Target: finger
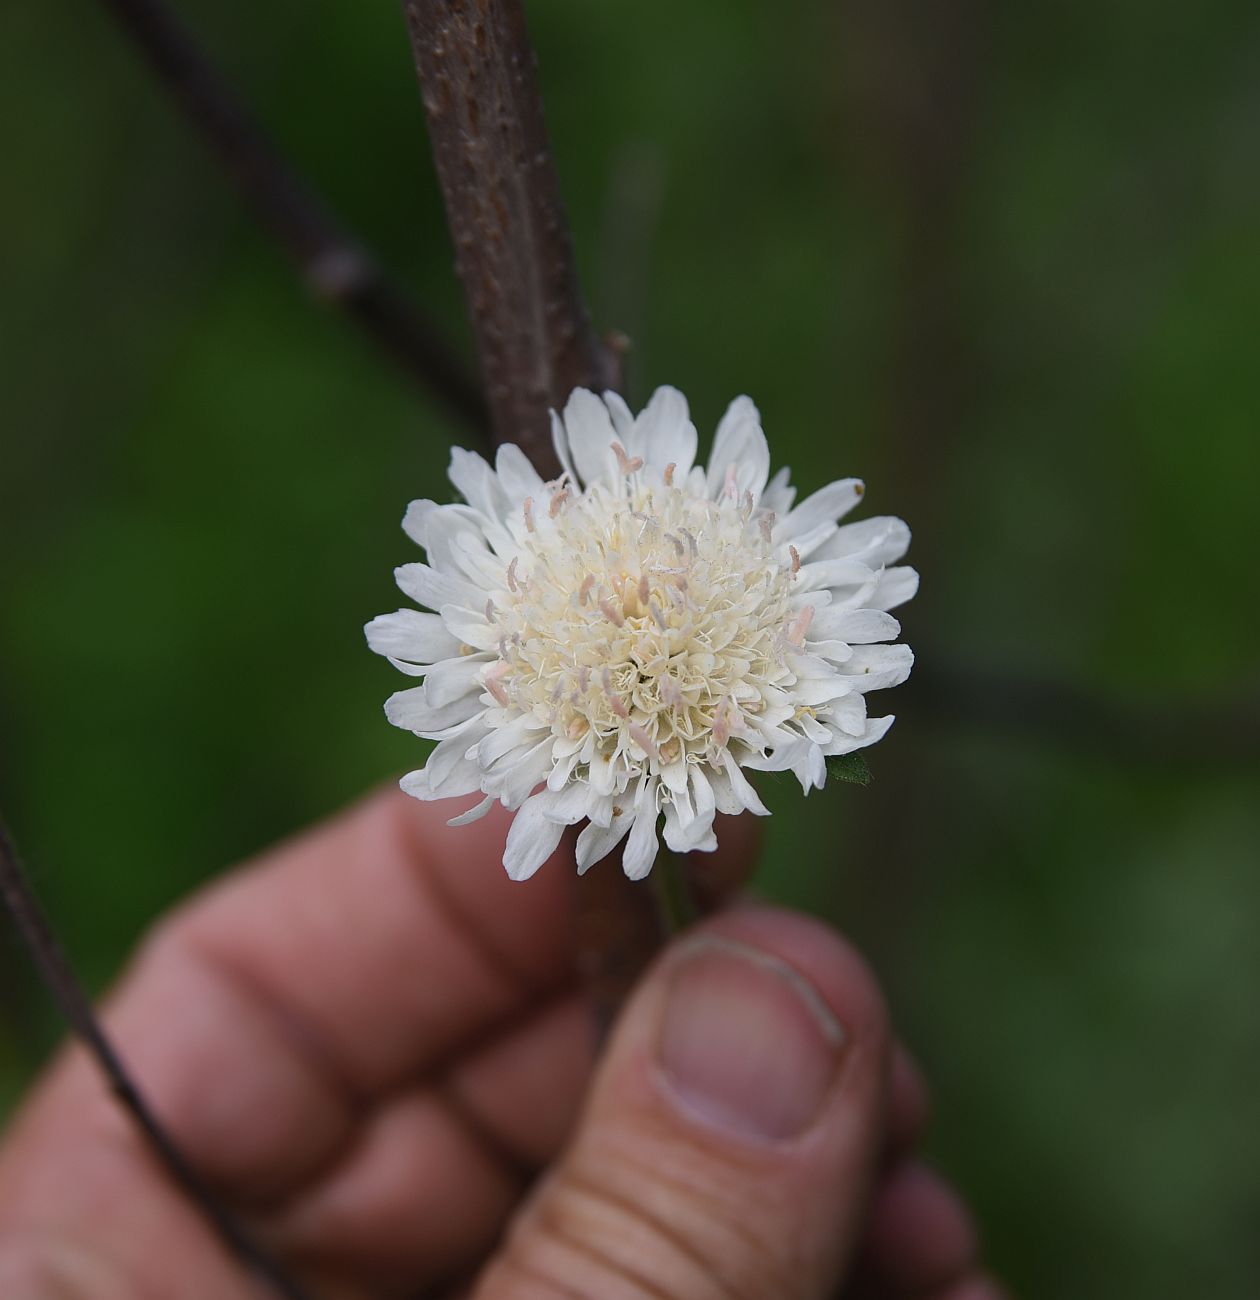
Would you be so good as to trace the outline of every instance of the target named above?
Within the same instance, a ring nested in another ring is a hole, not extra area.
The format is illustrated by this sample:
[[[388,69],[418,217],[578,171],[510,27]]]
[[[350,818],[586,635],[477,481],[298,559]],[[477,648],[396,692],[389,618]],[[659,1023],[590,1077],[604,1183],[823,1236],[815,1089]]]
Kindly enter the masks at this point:
[[[348,1155],[375,1093],[431,1065],[470,1035],[484,1035],[567,974],[570,873],[558,862],[527,888],[508,883],[499,863],[505,829],[502,819],[470,828],[456,853],[443,819],[452,809],[426,809],[392,792],[374,799],[234,877],[162,927],[143,953],[106,1013],[106,1024],[158,1114],[199,1170],[235,1198],[268,1199],[286,1195]],[[198,1217],[172,1194],[82,1052],[70,1052],[25,1109],[0,1157],[0,1228],[47,1234],[86,1249],[105,1242],[108,1256],[187,1262],[195,1248],[181,1237],[186,1218],[200,1232]],[[460,1183],[444,1165],[432,1171],[445,1196]],[[182,1227],[158,1230],[168,1209]]]
[[[904,1044],[897,1042],[893,1048],[889,1089],[888,1135],[888,1155],[892,1160],[904,1155],[920,1141],[929,1121],[931,1110],[931,1099],[927,1083],[917,1062]]]
[[[462,802],[422,804],[391,789],[246,868],[173,922],[176,936],[271,1004],[351,1091],[371,1096],[415,1077],[571,974],[570,924],[572,864],[561,861],[563,851],[526,886],[509,880],[500,863],[511,817],[500,808],[470,826],[452,829],[446,823]]]
[[[715,919],[673,948],[654,968],[622,1017],[596,1076],[586,1113],[567,1152],[528,1204],[476,1291],[477,1300],[550,1300],[584,1294],[619,1300],[659,1294],[682,1300],[749,1294],[764,1300],[811,1300],[831,1293],[853,1249],[882,1142],[890,1044],[881,997],[860,959],[827,928],[802,916],[749,908]]]
[[[887,1173],[880,1181],[873,1200],[861,1250],[861,1273],[867,1292],[884,1296],[921,1296],[956,1284],[974,1267],[977,1256],[977,1241],[972,1219],[957,1193],[925,1164],[908,1160]]]

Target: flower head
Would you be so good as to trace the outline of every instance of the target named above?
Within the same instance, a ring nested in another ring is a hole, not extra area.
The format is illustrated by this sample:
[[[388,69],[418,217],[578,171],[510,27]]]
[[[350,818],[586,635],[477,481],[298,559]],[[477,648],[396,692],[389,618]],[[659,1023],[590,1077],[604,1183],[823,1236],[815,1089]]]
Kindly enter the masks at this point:
[[[894,719],[867,717],[865,693],[903,682],[914,658],[906,645],[890,645],[901,629],[888,610],[913,596],[919,579],[912,568],[892,566],[910,543],[906,524],[891,516],[838,525],[864,492],[858,479],[836,481],[797,504],[785,469],[769,480],[770,459],[757,408],[744,396],[732,403],[719,426],[707,468],[696,464],[697,434],[681,393],[661,387],[636,419],[618,396],[576,390],[552,430],[562,476],[545,483],[516,446],[501,446],[494,467],[472,452],[454,449],[449,477],[467,504],[411,503],[402,526],[429,558],[395,570],[400,590],[433,613],[407,609],[375,618],[366,628],[369,646],[424,684],[393,695],[385,706],[390,722],[438,742],[424,767],[403,777],[402,788],[419,799],[483,793],[486,799],[452,824],[475,820],[497,799],[516,812],[503,863],[512,878],[527,878],[552,854],[566,826],[588,819],[576,843],[579,872],[605,856],[628,834],[622,865],[633,879],[651,870],[662,814],[666,844],[675,851],[713,850],[715,812],[767,812],[742,769],[792,770],[806,791],[825,782],[825,760],[879,741]]]

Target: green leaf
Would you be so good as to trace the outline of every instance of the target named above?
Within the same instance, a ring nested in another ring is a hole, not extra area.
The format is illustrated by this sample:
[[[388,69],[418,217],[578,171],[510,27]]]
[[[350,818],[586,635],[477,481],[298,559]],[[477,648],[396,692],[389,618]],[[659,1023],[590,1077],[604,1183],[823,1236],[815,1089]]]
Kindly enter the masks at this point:
[[[871,782],[872,776],[870,769],[864,757],[858,752],[832,756],[826,758],[827,775],[833,779],[865,786]]]

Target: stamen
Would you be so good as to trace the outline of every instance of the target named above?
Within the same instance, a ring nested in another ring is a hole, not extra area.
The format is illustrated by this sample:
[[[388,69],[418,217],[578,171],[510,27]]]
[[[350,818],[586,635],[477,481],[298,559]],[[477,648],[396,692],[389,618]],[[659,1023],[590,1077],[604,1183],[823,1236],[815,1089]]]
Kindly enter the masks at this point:
[[[664,471],[664,482],[666,486],[672,486],[676,467],[676,462],[670,462],[666,467]]]
[[[724,695],[715,710],[711,727],[711,734],[719,745],[725,746],[730,738],[730,728],[728,716],[729,698]]]
[[[724,490],[724,495],[731,500],[736,500],[738,496],[738,491],[736,479],[736,466],[733,464],[727,466],[725,473]]]
[[[620,697],[614,692],[611,680],[611,674],[609,668],[605,666],[601,671],[601,680],[604,692],[613,711],[617,716],[624,719],[629,717],[629,713]]]
[[[519,556],[514,556],[509,564],[506,577],[509,590],[515,593],[518,591],[516,572],[519,560]]]
[[[630,735],[649,757],[659,760],[659,753],[655,744],[641,725],[633,722],[628,729]]]
[[[815,610],[812,605],[806,605],[796,616],[792,623],[788,632],[788,641],[797,646],[802,646],[807,631],[814,618]]]
[[[658,678],[660,695],[667,705],[675,707],[682,703],[682,696],[675,680],[672,675],[664,675]]]
[[[641,573],[638,584],[638,596],[641,604],[647,605],[650,597],[650,585],[646,573]]]
[[[798,574],[801,566],[800,556],[797,548],[793,545],[789,545],[789,549],[791,560],[791,573],[794,575]]]
[[[655,600],[650,600],[648,603],[649,612],[661,631],[668,632],[668,626],[664,618],[660,608]]]
[[[524,522],[528,532],[533,533],[536,531],[533,513],[533,497],[525,497],[523,504],[523,512]]]
[[[594,574],[588,572],[581,585],[578,592],[578,600],[579,604],[585,604],[588,597],[596,581]]]
[[[563,505],[569,498],[571,494],[567,486],[562,486],[555,491],[551,497],[549,505],[549,516],[554,519],[558,514]]]
[[[490,667],[486,672],[483,679],[487,690],[502,707],[509,707],[510,701],[501,679],[512,670],[509,664],[501,660]]]
[[[768,545],[771,541],[771,535],[776,519],[776,515],[774,511],[766,511],[761,516],[759,520],[760,529],[763,537]]]
[[[621,612],[617,610],[607,598],[599,600],[598,607],[605,616],[618,627],[624,626],[625,620]]]
[[[493,599],[487,599],[484,609],[485,618],[488,623],[494,623],[497,611]]]
[[[620,470],[623,475],[628,475],[642,468],[644,463],[642,458],[638,456],[631,458],[619,441],[614,441],[611,445]]]

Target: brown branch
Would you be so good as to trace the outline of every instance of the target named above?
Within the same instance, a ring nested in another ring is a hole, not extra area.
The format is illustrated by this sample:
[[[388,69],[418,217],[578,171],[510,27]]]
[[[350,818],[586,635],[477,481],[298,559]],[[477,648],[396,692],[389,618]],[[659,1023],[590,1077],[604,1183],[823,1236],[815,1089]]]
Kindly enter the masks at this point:
[[[0,895],[33,962],[71,1028],[98,1065],[121,1106],[130,1115],[167,1174],[203,1214],[228,1248],[278,1295],[291,1300],[314,1300],[313,1296],[248,1234],[236,1217],[226,1208],[155,1116],[99,1022],[90,999],[77,978],[28,883],[16,849],[5,823],[0,819]]]
[[[593,332],[579,287],[569,231],[544,121],[533,53],[520,0],[402,0],[421,85],[429,133],[477,345],[495,439],[520,443],[542,473],[557,471],[548,432],[547,408],[560,406],[575,386],[602,390],[620,386],[616,358]]]
[[[573,388],[581,386],[600,391],[621,386],[617,357],[594,333],[581,295],[569,231],[543,115],[532,49],[520,0],[403,0],[436,162],[490,407],[495,440],[518,442],[546,476],[559,471],[549,437],[548,409],[561,407]],[[611,860],[577,882],[577,957],[601,1023],[607,1024],[635,978],[666,937],[651,890],[631,883]]]
[[[140,52],[193,129],[217,156],[247,206],[292,259],[312,296],[342,310],[421,390],[436,397],[449,412],[468,425],[484,430],[489,422],[484,401],[464,362],[450,347],[436,326],[382,274],[371,255],[334,220],[317,194],[296,175],[245,106],[215,70],[181,23],[157,0],[101,0]]]

